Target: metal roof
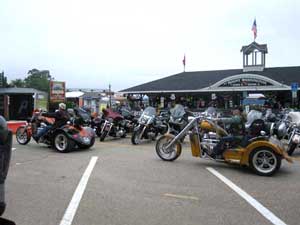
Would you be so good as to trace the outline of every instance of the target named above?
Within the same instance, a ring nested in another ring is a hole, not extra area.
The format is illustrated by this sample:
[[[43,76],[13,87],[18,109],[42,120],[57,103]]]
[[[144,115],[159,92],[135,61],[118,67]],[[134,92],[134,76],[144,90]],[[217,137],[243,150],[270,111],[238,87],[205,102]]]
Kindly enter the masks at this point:
[[[30,88],[18,88],[12,87],[14,88],[0,88],[0,94],[30,94],[41,93],[45,93],[47,92],[40,91],[36,89]]]
[[[120,91],[120,92],[125,93],[142,93],[177,92],[198,92],[202,89],[204,91],[208,91],[204,89],[212,86],[219,81],[232,76],[239,75],[245,75],[249,74],[260,75],[270,79],[276,81],[281,84],[286,88],[290,86],[291,83],[296,82],[300,83],[300,66],[296,66],[294,67],[282,67],[266,68],[262,71],[257,71],[245,72],[241,69],[220,70],[208,71],[183,72],[139,85]]]

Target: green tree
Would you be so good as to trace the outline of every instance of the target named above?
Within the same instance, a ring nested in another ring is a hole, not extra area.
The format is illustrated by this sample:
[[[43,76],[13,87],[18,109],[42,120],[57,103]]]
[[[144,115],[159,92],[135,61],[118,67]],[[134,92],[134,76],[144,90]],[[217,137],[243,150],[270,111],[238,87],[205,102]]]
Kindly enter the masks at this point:
[[[3,70],[1,74],[0,72],[0,87],[8,87],[7,81],[7,77],[4,75],[4,71]]]
[[[26,84],[24,80],[22,79],[14,79],[16,80],[12,80],[9,85],[11,87],[17,87],[21,88],[26,87]]]
[[[53,79],[50,74],[49,70],[43,70],[33,69],[28,71],[28,75],[25,79],[25,86],[29,88],[34,88],[42,91],[49,92],[49,88],[50,80]]]

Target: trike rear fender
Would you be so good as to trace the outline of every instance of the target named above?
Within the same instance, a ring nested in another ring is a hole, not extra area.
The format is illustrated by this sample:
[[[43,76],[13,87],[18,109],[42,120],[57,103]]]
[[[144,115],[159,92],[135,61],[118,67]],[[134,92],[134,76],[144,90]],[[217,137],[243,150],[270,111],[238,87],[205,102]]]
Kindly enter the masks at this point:
[[[264,147],[272,149],[273,151],[279,155],[284,158],[289,162],[292,162],[292,160],[281,146],[278,145],[267,140],[258,140],[251,143],[243,149],[245,149],[245,150],[241,159],[240,165],[249,165],[249,158],[252,151],[258,148],[262,148]]]

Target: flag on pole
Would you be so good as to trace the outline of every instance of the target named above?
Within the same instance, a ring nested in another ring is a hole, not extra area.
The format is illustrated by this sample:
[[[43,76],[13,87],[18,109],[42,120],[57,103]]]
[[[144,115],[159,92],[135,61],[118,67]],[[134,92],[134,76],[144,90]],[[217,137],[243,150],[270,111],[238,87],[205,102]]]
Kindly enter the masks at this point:
[[[184,67],[184,71],[185,71],[186,59],[186,57],[184,53],[184,57],[182,61]]]
[[[254,38],[254,42],[257,36],[257,29],[256,18],[253,23],[251,31],[252,29],[253,32]]]

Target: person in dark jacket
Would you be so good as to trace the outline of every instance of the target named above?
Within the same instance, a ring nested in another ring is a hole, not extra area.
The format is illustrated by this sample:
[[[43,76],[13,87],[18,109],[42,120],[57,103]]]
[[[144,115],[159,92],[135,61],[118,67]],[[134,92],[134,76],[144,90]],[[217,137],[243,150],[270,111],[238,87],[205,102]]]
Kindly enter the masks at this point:
[[[66,106],[64,103],[60,103],[59,106],[58,110],[52,113],[42,113],[42,116],[46,117],[55,118],[55,121],[53,125],[48,125],[38,132],[36,136],[33,136],[36,141],[38,142],[40,138],[46,134],[50,129],[55,129],[60,127],[66,124],[69,119],[70,118],[68,113],[66,110]]]

